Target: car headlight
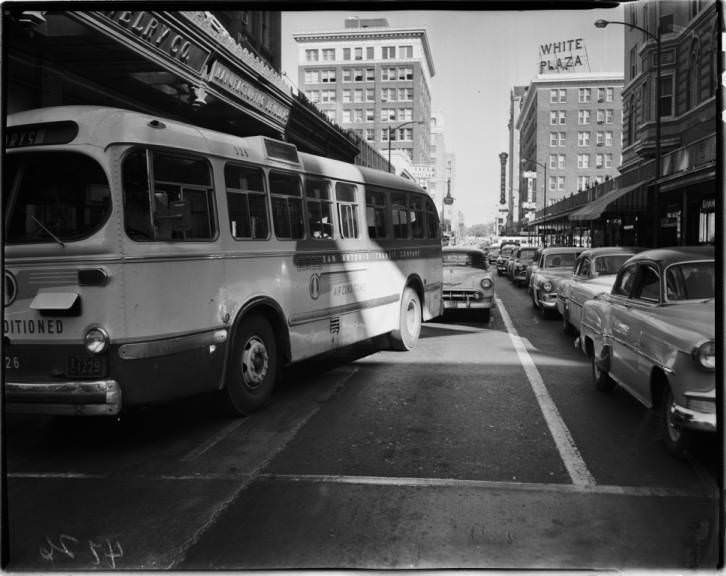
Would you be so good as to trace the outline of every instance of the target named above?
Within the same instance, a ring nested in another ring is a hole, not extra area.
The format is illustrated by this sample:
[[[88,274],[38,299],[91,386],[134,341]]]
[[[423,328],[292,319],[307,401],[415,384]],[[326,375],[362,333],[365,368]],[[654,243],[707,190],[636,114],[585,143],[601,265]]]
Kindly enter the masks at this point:
[[[485,278],[481,280],[480,284],[483,289],[490,289],[493,285],[492,281],[488,278]]]
[[[548,292],[552,290],[553,288],[553,286],[551,282],[549,281],[544,281],[543,283],[542,281],[541,287],[544,291]]]
[[[694,350],[692,354],[695,361],[703,368],[709,370],[715,370],[715,359],[716,347],[714,341],[710,341],[703,344]]]
[[[88,351],[93,354],[99,354],[107,350],[110,343],[110,339],[108,334],[104,329],[97,327],[93,327],[87,331],[84,337],[85,346]]]

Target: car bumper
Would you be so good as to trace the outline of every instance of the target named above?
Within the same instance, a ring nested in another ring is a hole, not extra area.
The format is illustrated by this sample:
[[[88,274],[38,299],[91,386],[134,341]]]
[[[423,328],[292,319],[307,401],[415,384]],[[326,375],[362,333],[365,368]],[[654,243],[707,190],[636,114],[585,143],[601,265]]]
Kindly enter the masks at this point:
[[[445,309],[490,309],[492,306],[492,298],[485,298],[478,300],[449,300],[445,299],[443,300]]]
[[[553,292],[552,293],[548,293],[538,292],[538,300],[542,308],[551,309],[557,309],[557,294]]]
[[[680,405],[674,404],[671,409],[674,420],[681,426],[686,429],[710,432],[715,432],[717,427],[715,411],[714,413],[707,413],[687,408]]]
[[[116,380],[97,380],[95,381],[35,382],[6,382],[4,386],[5,390],[5,408],[8,413],[35,413],[63,415],[116,415],[120,413],[122,405],[122,397],[121,388]]]

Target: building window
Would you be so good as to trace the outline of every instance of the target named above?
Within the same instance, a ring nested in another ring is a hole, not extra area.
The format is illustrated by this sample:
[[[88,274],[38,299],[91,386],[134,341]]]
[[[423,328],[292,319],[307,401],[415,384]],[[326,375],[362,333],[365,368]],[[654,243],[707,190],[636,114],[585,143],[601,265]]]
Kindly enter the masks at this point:
[[[413,109],[411,108],[402,108],[398,110],[398,120],[403,121],[411,121],[413,118]]]
[[[591,88],[578,88],[578,103],[589,103],[591,100]]]
[[[305,71],[304,76],[304,81],[306,84],[310,84],[319,83],[319,72],[316,70],[312,71]]]
[[[406,127],[398,130],[397,139],[401,141],[413,141],[413,127]]]
[[[374,58],[374,47],[366,47],[366,59],[369,60],[373,60]]]
[[[607,89],[606,87],[606,101],[608,102],[612,102],[614,97],[614,90],[612,87],[608,87]]]
[[[559,102],[558,95],[558,89],[551,89],[550,92],[550,103],[557,103]]]
[[[596,134],[596,145],[599,146],[603,146],[604,144],[604,140],[605,136],[604,132],[600,131],[599,130]]]
[[[559,102],[562,103],[566,103],[567,101],[567,89],[559,89]]]
[[[550,146],[557,146],[558,140],[558,132],[550,132]]]
[[[365,131],[365,140],[367,141],[371,141],[375,140],[375,129],[373,128],[366,128]]]
[[[577,177],[578,181],[578,191],[588,190],[590,183],[590,177],[588,176],[579,176]]]
[[[631,81],[637,74],[637,65],[638,55],[637,46],[635,46],[630,49],[629,56],[630,77]]]
[[[409,59],[413,58],[413,46],[409,45],[405,46],[400,46],[399,49],[399,57],[402,59]]]
[[[409,67],[398,68],[398,80],[412,80],[413,78],[413,68]]]
[[[605,88],[603,87],[598,87],[597,90],[597,101],[600,102],[604,102],[605,96]]]
[[[566,111],[550,111],[550,125],[562,125],[566,124]]]
[[[381,80],[386,81],[397,80],[397,72],[396,68],[387,68],[385,67],[381,69]]]
[[[660,105],[660,116],[673,116],[673,75],[664,75],[661,80]]]
[[[613,154],[611,153],[605,153],[604,157],[605,163],[604,161],[605,168],[611,168],[613,164]]]
[[[311,62],[317,62],[319,59],[319,51],[316,49],[306,49],[305,52],[306,61]]]
[[[351,101],[352,90],[348,89],[343,89],[342,94],[342,102],[345,103],[350,103]]]
[[[322,52],[322,57],[323,61],[334,61],[335,59],[335,50],[336,49],[333,48],[329,49],[323,49]]]
[[[566,155],[564,154],[559,154],[558,157],[558,169],[565,169],[566,165]]]
[[[580,131],[582,132],[578,132],[578,146],[582,147],[591,145],[590,144],[590,132],[584,131]]]
[[[364,118],[363,113],[363,109],[354,109],[353,114],[353,122],[358,123],[362,123]]]
[[[375,89],[373,88],[366,88],[365,95],[366,101],[369,102],[373,102],[375,99]]]
[[[342,74],[343,82],[351,82],[352,80],[352,70],[350,69],[344,69]]]
[[[343,60],[348,61],[352,60],[351,59],[351,48],[343,48]]]
[[[597,153],[596,156],[595,168],[600,169],[604,167],[604,155],[601,153]]]
[[[590,123],[590,119],[591,111],[589,110],[578,110],[578,124],[583,125],[585,125]]]
[[[396,57],[396,50],[395,46],[385,46],[383,47],[382,48],[382,59],[386,60],[387,59],[395,59]]]
[[[396,101],[397,90],[394,88],[381,88],[381,99],[383,102]]]
[[[322,90],[321,93],[321,101],[325,103],[331,103],[336,101],[336,94],[335,90]]]
[[[605,117],[605,113],[603,109],[598,109],[596,112],[596,120],[598,124],[600,124],[604,123]]]
[[[605,112],[605,123],[607,124],[611,124],[613,123],[614,115],[614,110],[612,109],[606,109]]]
[[[383,142],[388,142],[389,138],[389,129],[387,128],[382,128],[381,131],[381,136],[380,140]]]
[[[586,169],[590,167],[590,155],[588,154],[578,154],[577,157],[577,165],[578,169]]]
[[[413,101],[413,88],[399,88],[398,93],[398,97],[399,101]]]
[[[557,154],[550,154],[549,157],[549,167],[554,170],[557,166]]]
[[[328,120],[332,122],[336,122],[336,110],[325,110],[324,113]]]
[[[362,69],[355,69],[353,74],[353,78],[354,82],[363,82],[364,80],[364,70]]]
[[[700,47],[697,40],[694,40],[692,44],[688,74],[687,101],[687,108],[689,109],[696,106],[700,100],[701,89],[700,74]]]
[[[358,103],[363,102],[363,90],[361,89],[355,89],[354,92],[354,102]]]
[[[343,111],[342,120],[343,118],[343,123],[351,123],[352,119],[352,110],[348,109],[344,109]]]
[[[555,176],[550,176],[549,178],[548,187],[549,191],[555,191],[557,186],[557,177]]]
[[[311,90],[313,91],[306,91],[305,93],[307,98],[313,103],[319,103],[320,101],[320,92],[316,90]]]
[[[556,125],[557,123],[557,111],[550,111],[550,125]]]
[[[628,105],[625,111],[627,114],[627,123],[625,127],[625,131],[624,138],[626,142],[626,145],[630,145],[634,143],[635,133],[635,100],[632,94],[628,100]]]
[[[557,176],[557,190],[560,191],[564,191],[565,189],[565,184],[566,180],[565,176]]]
[[[375,109],[373,108],[369,108],[365,110],[366,118],[366,122],[374,122],[375,120]]]
[[[613,132],[611,131],[606,131],[605,134],[605,146],[612,146],[613,144]]]
[[[381,121],[387,122],[394,121],[396,117],[396,109],[392,108],[381,108]]]
[[[354,50],[354,59],[359,61],[363,59],[363,48],[361,47],[356,47]]]
[[[365,77],[366,81],[375,81],[375,69],[373,68],[366,68],[365,73]]]

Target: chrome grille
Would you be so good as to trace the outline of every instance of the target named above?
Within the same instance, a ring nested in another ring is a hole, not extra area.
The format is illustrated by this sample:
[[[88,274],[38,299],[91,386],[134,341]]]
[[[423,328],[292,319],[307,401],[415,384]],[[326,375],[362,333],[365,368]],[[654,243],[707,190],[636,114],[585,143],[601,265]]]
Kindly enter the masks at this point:
[[[482,296],[480,291],[472,290],[443,290],[443,296],[444,300],[455,301],[460,301],[464,302],[469,301],[476,301],[480,300]]]

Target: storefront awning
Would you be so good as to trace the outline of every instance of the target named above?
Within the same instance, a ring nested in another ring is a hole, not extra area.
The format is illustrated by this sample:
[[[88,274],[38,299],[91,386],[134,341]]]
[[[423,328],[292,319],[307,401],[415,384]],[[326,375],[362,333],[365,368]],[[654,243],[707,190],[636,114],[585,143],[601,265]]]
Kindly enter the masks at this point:
[[[632,185],[615,189],[608,192],[569,215],[569,221],[585,221],[598,219],[607,208],[611,204],[625,195],[641,186],[643,182],[638,182]]]

